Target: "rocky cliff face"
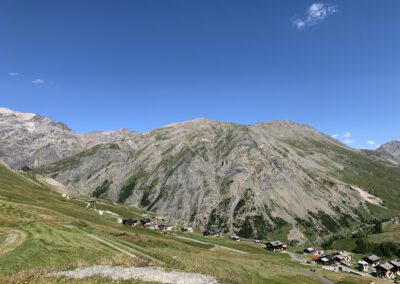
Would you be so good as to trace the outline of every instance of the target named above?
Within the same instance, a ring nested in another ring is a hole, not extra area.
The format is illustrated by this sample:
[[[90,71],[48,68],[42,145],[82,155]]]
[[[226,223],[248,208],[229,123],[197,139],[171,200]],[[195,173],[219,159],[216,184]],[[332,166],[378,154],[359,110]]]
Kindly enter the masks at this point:
[[[41,172],[84,194],[104,197],[171,216],[185,224],[207,227],[212,225],[246,237],[287,236],[289,240],[304,240],[317,234],[329,234],[355,230],[365,222],[360,212],[373,216],[370,206],[382,207],[382,198],[369,193],[370,189],[354,184],[346,171],[352,171],[356,177],[365,174],[352,169],[352,155],[361,160],[369,158],[363,153],[349,148],[307,126],[289,122],[275,122],[246,126],[202,119],[170,125],[138,136],[134,143],[135,149],[125,144],[96,147],[72,157],[41,169]]]
[[[302,241],[322,235],[349,233],[365,225],[383,212],[397,215],[400,196],[400,169],[386,166],[372,159],[365,153],[347,147],[308,126],[286,121],[248,125],[241,125],[204,119],[198,119],[188,122],[172,124],[141,135],[130,133],[108,139],[110,135],[102,133],[89,133],[84,139],[91,139],[91,148],[82,143],[76,154],[36,169],[40,173],[55,179],[68,187],[84,195],[107,198],[174,217],[182,223],[198,226],[217,226],[228,232],[234,232],[246,237],[276,237]],[[114,142],[100,145],[97,141]]]
[[[381,157],[392,162],[396,164],[400,164],[400,141],[391,141],[387,143],[380,146],[376,151]]]
[[[0,158],[9,165],[14,168],[29,167],[35,167],[48,164],[69,157],[93,146],[99,144],[115,142],[128,137],[136,136],[136,134],[127,130],[98,132],[93,132],[83,135],[78,134],[62,123],[54,122],[53,120],[31,113],[22,113],[3,108],[0,108]]]

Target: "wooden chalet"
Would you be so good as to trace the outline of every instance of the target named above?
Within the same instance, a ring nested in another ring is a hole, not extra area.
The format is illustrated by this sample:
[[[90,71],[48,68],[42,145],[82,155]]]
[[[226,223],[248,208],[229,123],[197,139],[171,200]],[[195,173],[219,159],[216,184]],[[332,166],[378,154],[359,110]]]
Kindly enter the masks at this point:
[[[364,257],[363,260],[368,263],[368,265],[372,268],[380,264],[380,258],[378,256],[374,255],[369,255],[371,256]]]
[[[392,269],[392,273],[393,272],[395,276],[400,276],[400,259],[396,261],[392,261],[388,262],[395,268]]]
[[[346,251],[339,251],[334,254],[334,255],[337,260],[337,261],[342,262],[351,263],[352,259],[352,257],[351,253],[350,253]]]
[[[318,263],[325,266],[331,265],[335,264],[336,260],[335,261],[335,256],[331,255],[327,255],[325,256],[319,257],[317,261],[317,263]]]
[[[286,251],[288,246],[280,241],[271,241],[266,244],[266,248],[271,251],[277,252],[282,251]]]
[[[203,232],[203,236],[206,236],[217,237],[221,236],[221,232],[220,230],[216,228],[211,228],[213,229],[206,230]]]
[[[385,278],[390,279],[394,278],[394,274],[393,272],[394,266],[387,262],[386,263],[380,264],[375,267],[377,277],[381,278]]]

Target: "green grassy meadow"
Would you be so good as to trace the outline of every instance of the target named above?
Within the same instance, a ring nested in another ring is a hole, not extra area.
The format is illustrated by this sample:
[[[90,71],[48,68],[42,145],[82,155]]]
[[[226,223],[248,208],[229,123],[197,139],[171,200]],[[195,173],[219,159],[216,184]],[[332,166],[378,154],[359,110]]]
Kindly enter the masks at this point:
[[[206,238],[198,234],[187,234],[186,237],[206,242],[210,244],[202,244],[138,227],[129,227],[118,224],[115,217],[105,215],[101,216],[94,211],[87,208],[83,197],[68,201],[48,186],[40,183],[31,175],[12,171],[0,165],[0,248],[11,232],[20,232],[20,240],[12,250],[0,255],[0,283],[109,283],[111,279],[92,278],[81,280],[71,280],[47,276],[51,272],[98,264],[133,266],[161,266],[181,271],[202,273],[213,276],[221,283],[320,283],[318,278],[311,274],[308,268],[291,260],[287,254],[267,252],[262,245],[253,244],[249,241],[233,242],[225,238]],[[116,205],[109,201],[97,202],[97,208],[114,212],[124,217],[139,217],[143,211],[131,209],[125,206]],[[336,283],[366,283],[360,278],[317,270],[316,275],[324,275]],[[216,247],[212,244],[224,246],[243,251],[248,254],[243,254]],[[133,258],[116,249],[116,247],[139,257]],[[120,283],[142,283],[134,280],[117,282]]]

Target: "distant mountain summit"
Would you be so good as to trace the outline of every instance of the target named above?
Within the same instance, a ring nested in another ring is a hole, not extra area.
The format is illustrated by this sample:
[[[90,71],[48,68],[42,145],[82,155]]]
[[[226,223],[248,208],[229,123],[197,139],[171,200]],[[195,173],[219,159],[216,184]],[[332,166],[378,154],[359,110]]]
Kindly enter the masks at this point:
[[[307,239],[321,241],[320,236],[353,234],[383,216],[400,215],[399,194],[400,168],[391,166],[367,152],[350,148],[309,126],[288,121],[277,121],[247,125],[201,119],[172,124],[141,134],[126,130],[91,132],[84,135],[77,134],[65,125],[37,115],[19,113],[2,109],[0,115],[0,158],[13,167],[32,166],[35,172],[54,179],[70,189],[83,195],[104,198],[170,216],[182,224],[203,227],[213,227],[248,238],[283,238],[303,242]]]
[[[400,164],[400,141],[396,141],[394,140],[382,145],[378,148],[376,152],[383,158],[388,160],[394,163],[399,164]]]
[[[14,168],[42,166],[69,157],[93,146],[99,144],[115,142],[127,137],[131,137],[137,134],[126,130],[116,131],[103,131],[93,132],[82,135],[75,132],[63,123],[56,122],[52,120],[33,113],[24,113],[15,111],[5,108],[0,108],[0,158],[10,166]]]

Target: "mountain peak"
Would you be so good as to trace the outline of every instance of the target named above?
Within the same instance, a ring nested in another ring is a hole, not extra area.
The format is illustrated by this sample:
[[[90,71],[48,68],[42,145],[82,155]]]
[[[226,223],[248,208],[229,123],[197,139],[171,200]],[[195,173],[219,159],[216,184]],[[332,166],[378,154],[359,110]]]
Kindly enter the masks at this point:
[[[27,113],[15,111],[12,110],[7,108],[0,108],[0,115],[6,116],[11,115],[13,115],[18,118],[24,120],[29,120],[36,116],[36,114],[32,113]]]

